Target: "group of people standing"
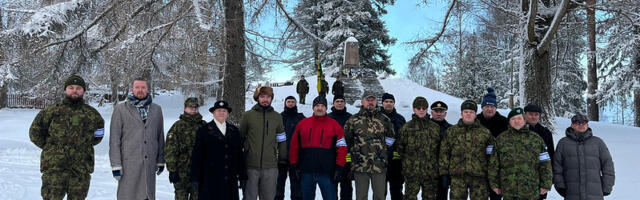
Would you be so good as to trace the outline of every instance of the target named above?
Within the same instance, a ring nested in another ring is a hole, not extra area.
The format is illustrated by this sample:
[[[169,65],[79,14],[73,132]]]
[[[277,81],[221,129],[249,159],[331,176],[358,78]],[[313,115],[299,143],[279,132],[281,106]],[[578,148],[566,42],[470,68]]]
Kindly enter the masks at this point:
[[[162,109],[150,98],[147,80],[140,78],[133,80],[131,94],[125,102],[114,107],[110,127],[109,153],[113,176],[118,182],[117,199],[155,199],[155,176],[163,173],[165,165],[169,173],[169,181],[175,185],[175,199],[239,199],[239,188],[244,199],[285,199],[285,181],[289,177],[291,199],[315,199],[317,185],[324,199],[351,199],[353,195],[352,181],[355,181],[355,195],[358,200],[386,198],[388,182],[391,199],[417,199],[420,191],[424,199],[544,199],[553,184],[559,194],[567,199],[601,199],[611,193],[615,176],[612,159],[604,142],[593,134],[584,115],[579,114],[571,118],[572,123],[555,149],[551,132],[538,122],[542,109],[535,105],[512,109],[506,117],[497,112],[496,96],[492,88],[482,99],[481,113],[477,114],[478,104],[471,100],[464,101],[460,106],[461,118],[453,125],[445,121],[449,105],[439,100],[430,105],[426,98],[418,96],[414,100],[412,117],[408,122],[396,111],[394,95],[386,93],[379,99],[370,91],[363,91],[360,110],[353,115],[348,112],[343,94],[334,94],[330,113],[326,95],[319,94],[312,102],[313,116],[307,117],[298,112],[294,96],[286,97],[284,111],[277,113],[271,105],[274,98],[273,89],[267,86],[258,87],[252,97],[257,103],[244,114],[238,127],[226,121],[232,109],[226,101],[217,101],[209,110],[215,119],[206,123],[199,112],[200,102],[197,98],[186,98],[183,113],[164,138]],[[65,81],[65,99],[42,110],[33,121],[29,133],[31,140],[41,149],[42,199],[86,199],[94,163],[93,147],[102,141],[104,134],[104,120],[95,109],[83,102],[83,95],[87,87],[82,77],[73,75]],[[308,84],[306,93],[300,94],[300,83],[297,88],[302,104],[308,91]],[[370,187],[374,197],[368,197]]]

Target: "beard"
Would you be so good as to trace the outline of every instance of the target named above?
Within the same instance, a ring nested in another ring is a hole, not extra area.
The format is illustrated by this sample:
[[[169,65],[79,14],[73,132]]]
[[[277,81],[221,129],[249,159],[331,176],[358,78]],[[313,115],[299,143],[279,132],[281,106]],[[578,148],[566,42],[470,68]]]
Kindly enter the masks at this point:
[[[75,103],[79,102],[83,100],[83,95],[75,95],[71,94],[73,95],[66,95],[64,96],[72,102]]]

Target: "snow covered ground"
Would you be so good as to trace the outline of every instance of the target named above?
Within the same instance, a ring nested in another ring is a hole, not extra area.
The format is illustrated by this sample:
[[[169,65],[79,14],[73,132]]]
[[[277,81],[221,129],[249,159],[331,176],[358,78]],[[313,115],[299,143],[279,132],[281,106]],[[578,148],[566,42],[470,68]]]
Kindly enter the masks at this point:
[[[40,149],[30,142],[28,135],[29,126],[39,110],[27,109],[1,109],[0,114],[0,199],[4,200],[41,199],[40,192],[41,182],[39,168]],[[607,144],[614,160],[617,177],[613,192],[607,199],[618,199],[622,200],[633,199],[640,185],[640,173],[634,173],[635,167],[640,167],[640,160],[636,153],[640,150],[636,145],[640,143],[640,128],[595,122],[590,123],[595,135],[602,138]],[[411,107],[413,99],[417,96],[425,96],[430,103],[438,100],[446,102],[450,108],[447,119],[450,123],[456,123],[460,115],[459,106],[463,100],[423,87],[404,79],[388,79],[380,81],[386,91],[395,95],[397,111],[409,120],[411,116]],[[108,137],[112,106],[97,107],[106,122],[107,134],[101,143],[95,147],[96,153],[95,171],[92,176],[88,199],[115,199],[117,183],[111,176],[108,154]],[[174,93],[164,93],[153,100],[162,107],[165,121],[166,132],[182,112],[183,100],[187,97]],[[164,172],[157,179],[157,199],[166,200],[173,199],[173,187],[168,181],[168,173]],[[275,96],[273,105],[277,111],[282,111],[284,99],[290,95],[297,97],[294,86],[278,87],[274,89]],[[563,136],[565,128],[569,126],[570,122],[567,118],[557,118],[557,130],[562,131],[553,135],[556,142]],[[307,97],[308,105],[299,105],[298,109],[307,116],[311,116],[312,110],[310,104],[317,93],[312,92]],[[211,121],[212,115],[207,110],[216,99],[208,99],[205,105],[199,109],[207,121]],[[247,92],[247,109],[255,104],[252,98],[252,92]],[[551,191],[548,199],[562,199],[555,191]],[[308,78],[309,83],[313,92],[316,82],[315,78]],[[348,104],[348,111],[354,113],[358,111],[357,107]],[[327,80],[331,85],[335,79],[328,77]],[[327,98],[330,102],[333,97],[330,93]],[[500,110],[501,114],[506,115],[507,110]],[[319,189],[316,198],[321,199]]]

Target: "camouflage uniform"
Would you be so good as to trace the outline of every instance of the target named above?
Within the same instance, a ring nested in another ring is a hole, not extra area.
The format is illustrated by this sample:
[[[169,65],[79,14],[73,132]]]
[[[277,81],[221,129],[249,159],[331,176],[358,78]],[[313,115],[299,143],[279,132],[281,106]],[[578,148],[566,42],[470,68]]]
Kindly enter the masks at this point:
[[[469,189],[471,193],[471,200],[481,199],[486,200],[488,196],[487,188],[488,190],[487,169],[489,161],[489,156],[492,151],[495,140],[488,130],[481,125],[477,120],[472,124],[468,125],[459,120],[458,124],[451,127],[447,130],[446,135],[441,144],[439,166],[440,175],[445,175],[449,174],[451,177],[451,186],[450,199],[454,200],[463,199],[467,199]]]
[[[509,126],[508,130],[500,134],[496,140],[496,145],[490,160],[489,180],[491,188],[500,188],[505,199],[539,199],[539,188],[550,189],[552,184],[552,174],[550,158],[545,145],[541,137],[524,126],[520,131]]]
[[[411,120],[400,129],[400,138],[397,145],[398,151],[402,156],[402,164],[403,168],[402,173],[406,180],[404,199],[412,200],[417,199],[417,195],[422,187],[422,199],[435,200],[439,182],[438,159],[437,155],[440,141],[440,129],[438,124],[430,120],[428,116],[421,118],[414,114]]]
[[[372,186],[374,186],[374,199],[383,198],[386,190],[386,183],[384,178],[388,162],[388,156],[387,149],[395,140],[395,134],[393,130],[393,126],[389,118],[380,113],[374,108],[362,108],[359,112],[351,117],[346,123],[344,128],[346,141],[351,157],[353,173],[366,173],[371,177],[376,175],[376,180],[381,176],[381,183],[372,180]],[[366,194],[359,194],[359,182],[356,177],[356,197],[359,199],[366,199]],[[378,190],[384,189],[383,192]],[[378,187],[382,184],[382,188]]]
[[[167,168],[170,173],[177,173],[179,178],[178,182],[174,183],[175,193],[175,200],[187,200],[191,194],[191,199],[197,199],[197,191],[193,191],[189,176],[191,161],[191,157],[196,137],[197,130],[202,126],[206,125],[206,121],[202,120],[202,115],[198,113],[194,115],[184,114],[180,115],[180,120],[174,123],[168,132],[165,147],[165,160]]]
[[[100,143],[103,137],[104,131],[104,120],[96,110],[82,101],[74,102],[67,98],[40,111],[32,123],[29,132],[29,136],[32,142],[37,146],[42,149],[41,157],[42,187],[41,194],[44,199],[63,199],[66,193],[68,199],[85,199],[88,192],[90,181],[90,175],[94,169],[94,146]]]

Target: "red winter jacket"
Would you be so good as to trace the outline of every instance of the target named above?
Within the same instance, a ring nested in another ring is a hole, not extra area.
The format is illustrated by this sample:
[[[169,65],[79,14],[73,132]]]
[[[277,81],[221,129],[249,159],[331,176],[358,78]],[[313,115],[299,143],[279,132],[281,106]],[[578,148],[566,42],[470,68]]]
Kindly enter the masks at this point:
[[[344,130],[335,120],[325,115],[320,117],[314,116],[301,120],[297,125],[292,138],[290,149],[290,164],[299,164],[301,170],[305,172],[326,173],[331,173],[334,169],[335,165],[344,166],[346,160],[347,148],[344,136]]]

